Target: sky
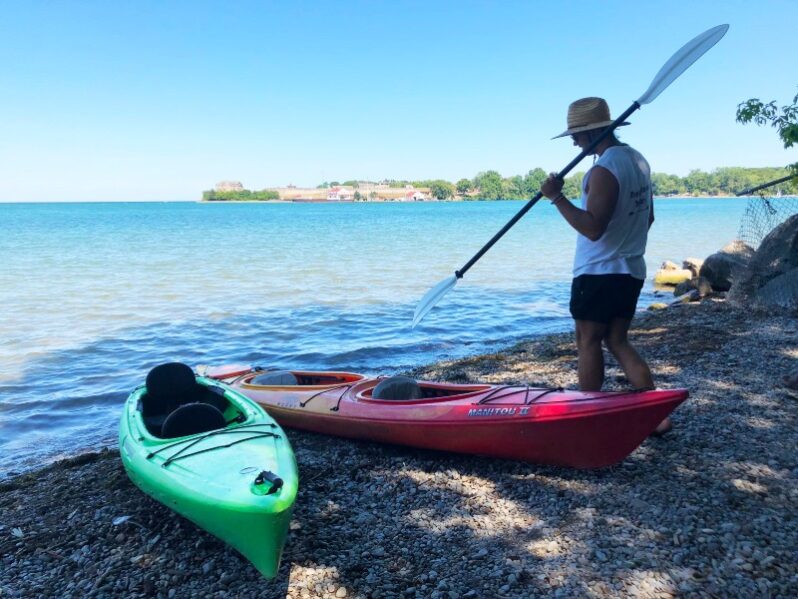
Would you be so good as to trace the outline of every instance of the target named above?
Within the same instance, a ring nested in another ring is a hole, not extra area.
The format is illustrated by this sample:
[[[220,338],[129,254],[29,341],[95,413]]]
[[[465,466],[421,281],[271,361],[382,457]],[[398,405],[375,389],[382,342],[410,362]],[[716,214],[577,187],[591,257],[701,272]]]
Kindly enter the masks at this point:
[[[680,175],[727,166],[783,166],[798,159],[798,149],[785,150],[773,129],[735,123],[736,105],[752,96],[785,105],[798,93],[798,57],[793,30],[798,19],[798,0],[580,1],[337,1],[333,2],[235,1],[0,1],[0,201],[191,201],[223,179],[239,181],[250,190],[292,185],[313,187],[325,181],[442,178],[453,182],[493,168],[506,177],[538,167],[557,172],[578,153],[568,139],[550,140],[565,129],[568,103],[583,96],[604,96],[616,116],[642,95],[661,66],[686,42],[712,26],[728,22],[730,32],[654,101],[633,115],[620,137],[646,154],[654,171]]]

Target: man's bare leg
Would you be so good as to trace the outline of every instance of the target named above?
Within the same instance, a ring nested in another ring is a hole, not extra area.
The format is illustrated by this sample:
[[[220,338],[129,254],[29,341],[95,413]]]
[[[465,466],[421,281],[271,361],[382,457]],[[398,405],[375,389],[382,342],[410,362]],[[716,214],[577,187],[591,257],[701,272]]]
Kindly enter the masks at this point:
[[[619,363],[631,385],[637,389],[654,389],[654,384],[650,369],[645,361],[631,344],[628,339],[628,331],[631,324],[631,319],[616,318],[610,322],[607,336],[605,340],[607,347]],[[670,419],[666,417],[657,427],[654,432],[659,435],[671,430],[672,426]]]
[[[607,347],[619,363],[631,385],[637,389],[653,388],[654,384],[650,369],[645,361],[630,343],[628,339],[628,331],[631,324],[631,319],[615,318],[610,322],[606,342]]]
[[[597,391],[601,389],[604,378],[604,360],[601,342],[607,333],[608,325],[596,322],[583,320],[575,320],[576,339],[578,354],[578,375],[580,391]]]

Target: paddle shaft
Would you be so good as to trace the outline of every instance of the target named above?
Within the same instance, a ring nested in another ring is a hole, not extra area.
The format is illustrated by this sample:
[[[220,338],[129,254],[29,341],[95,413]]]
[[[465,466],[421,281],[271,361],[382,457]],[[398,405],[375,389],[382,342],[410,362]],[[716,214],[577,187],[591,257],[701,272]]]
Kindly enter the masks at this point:
[[[788,175],[788,176],[771,181],[766,183],[740,192],[735,195],[737,196],[748,195],[766,188],[788,181],[794,177],[794,175]]]
[[[459,279],[513,226],[543,197],[542,191],[538,191],[536,195],[523,206],[521,210],[516,214],[459,270],[455,271],[455,275]],[[561,179],[596,148],[605,138],[636,110],[642,107],[636,100],[628,109],[604,130],[602,134],[557,174],[557,178]]]

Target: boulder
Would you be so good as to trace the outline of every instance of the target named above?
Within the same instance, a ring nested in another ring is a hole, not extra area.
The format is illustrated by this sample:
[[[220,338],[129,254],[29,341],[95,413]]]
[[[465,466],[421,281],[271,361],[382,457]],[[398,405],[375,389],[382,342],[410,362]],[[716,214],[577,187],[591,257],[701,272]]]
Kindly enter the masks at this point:
[[[694,278],[698,277],[700,272],[701,267],[704,261],[700,259],[691,257],[684,260],[682,264],[682,268],[689,270],[692,272]]]
[[[677,297],[685,294],[694,289],[694,279],[690,279],[679,283],[675,286],[673,294]]]
[[[689,281],[693,276],[690,270],[676,268],[678,269],[661,269],[656,272],[654,276],[654,283],[657,285],[669,286],[676,285],[685,281]]]
[[[699,298],[703,298],[712,293],[712,289],[711,285],[707,279],[699,276],[696,276],[689,280],[678,284],[674,289],[674,296],[680,296],[693,290],[697,290]]]
[[[700,269],[699,275],[707,280],[714,291],[728,291],[731,287],[734,279],[740,271],[746,268],[754,253],[753,248],[738,239],[727,245],[719,251],[706,258]]]
[[[667,305],[672,306],[698,301],[700,299],[698,289],[692,289],[686,293],[681,295],[677,297]]]
[[[694,288],[698,290],[699,296],[702,298],[712,293],[712,287],[710,282],[704,277],[699,276],[693,280]]]
[[[776,227],[766,236],[744,270],[737,276],[730,289],[728,298],[730,302],[740,305],[768,308],[782,308],[798,312],[798,214],[792,216]]]
[[[661,302],[654,302],[648,306],[647,310],[652,311],[656,311],[666,309],[668,306],[668,304]]]
[[[674,270],[678,270],[679,266],[675,263],[669,260],[666,260],[661,264],[660,269],[661,270],[667,271]]]
[[[798,312],[798,268],[795,268],[770,280],[756,292],[756,299],[759,304],[763,306],[781,308]]]

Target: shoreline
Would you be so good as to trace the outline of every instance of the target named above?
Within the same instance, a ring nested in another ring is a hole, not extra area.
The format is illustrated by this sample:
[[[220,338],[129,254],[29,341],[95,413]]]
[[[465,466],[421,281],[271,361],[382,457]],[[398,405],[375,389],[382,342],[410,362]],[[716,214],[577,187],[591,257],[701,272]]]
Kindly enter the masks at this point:
[[[279,577],[266,582],[236,552],[140,492],[127,478],[115,448],[81,455],[0,482],[0,596],[203,597],[547,597],[794,596],[798,594],[798,522],[793,514],[798,503],[798,448],[795,444],[798,400],[780,381],[798,362],[798,328],[793,317],[740,311],[715,298],[637,315],[629,335],[651,366],[658,387],[689,387],[691,396],[674,414],[675,430],[661,438],[651,438],[619,465],[596,471],[583,471],[346,440],[288,429],[300,469],[300,488]],[[418,378],[574,387],[577,380],[572,332],[533,338],[495,353],[418,367],[408,373]],[[626,386],[616,365],[608,360],[606,389]],[[114,526],[118,516],[131,518]]]
[[[340,201],[340,200],[297,201],[289,199],[273,200],[237,200],[233,201],[213,200],[87,200],[0,200],[0,205],[41,204],[161,204],[169,203],[220,204],[281,204],[304,203],[357,204],[370,203],[379,204],[390,203],[409,204],[437,202],[477,202],[510,201],[526,202],[530,199],[503,199],[499,200],[481,199],[434,199],[409,201],[401,200],[382,200],[378,201],[366,200],[355,201],[351,200]],[[741,196],[726,195],[720,196],[705,195],[695,196],[690,195],[668,196],[655,196],[655,200],[660,199],[686,200],[693,199],[737,199],[758,197],[758,194]],[[794,195],[785,195],[778,199],[788,199],[798,197]],[[573,202],[579,198],[570,198]]]
[[[390,199],[368,200],[369,199],[355,200],[298,199],[258,200],[196,200],[196,203],[207,204],[397,204],[408,204],[450,202],[482,202],[507,201],[528,202],[532,198],[509,198],[501,199],[467,198],[459,197],[457,198],[414,200]],[[743,196],[725,195],[672,195],[670,196],[654,196],[655,201],[661,199],[670,200],[711,199],[721,200],[745,198],[749,199],[756,196],[750,195]],[[569,201],[578,201],[580,198],[569,198]]]

